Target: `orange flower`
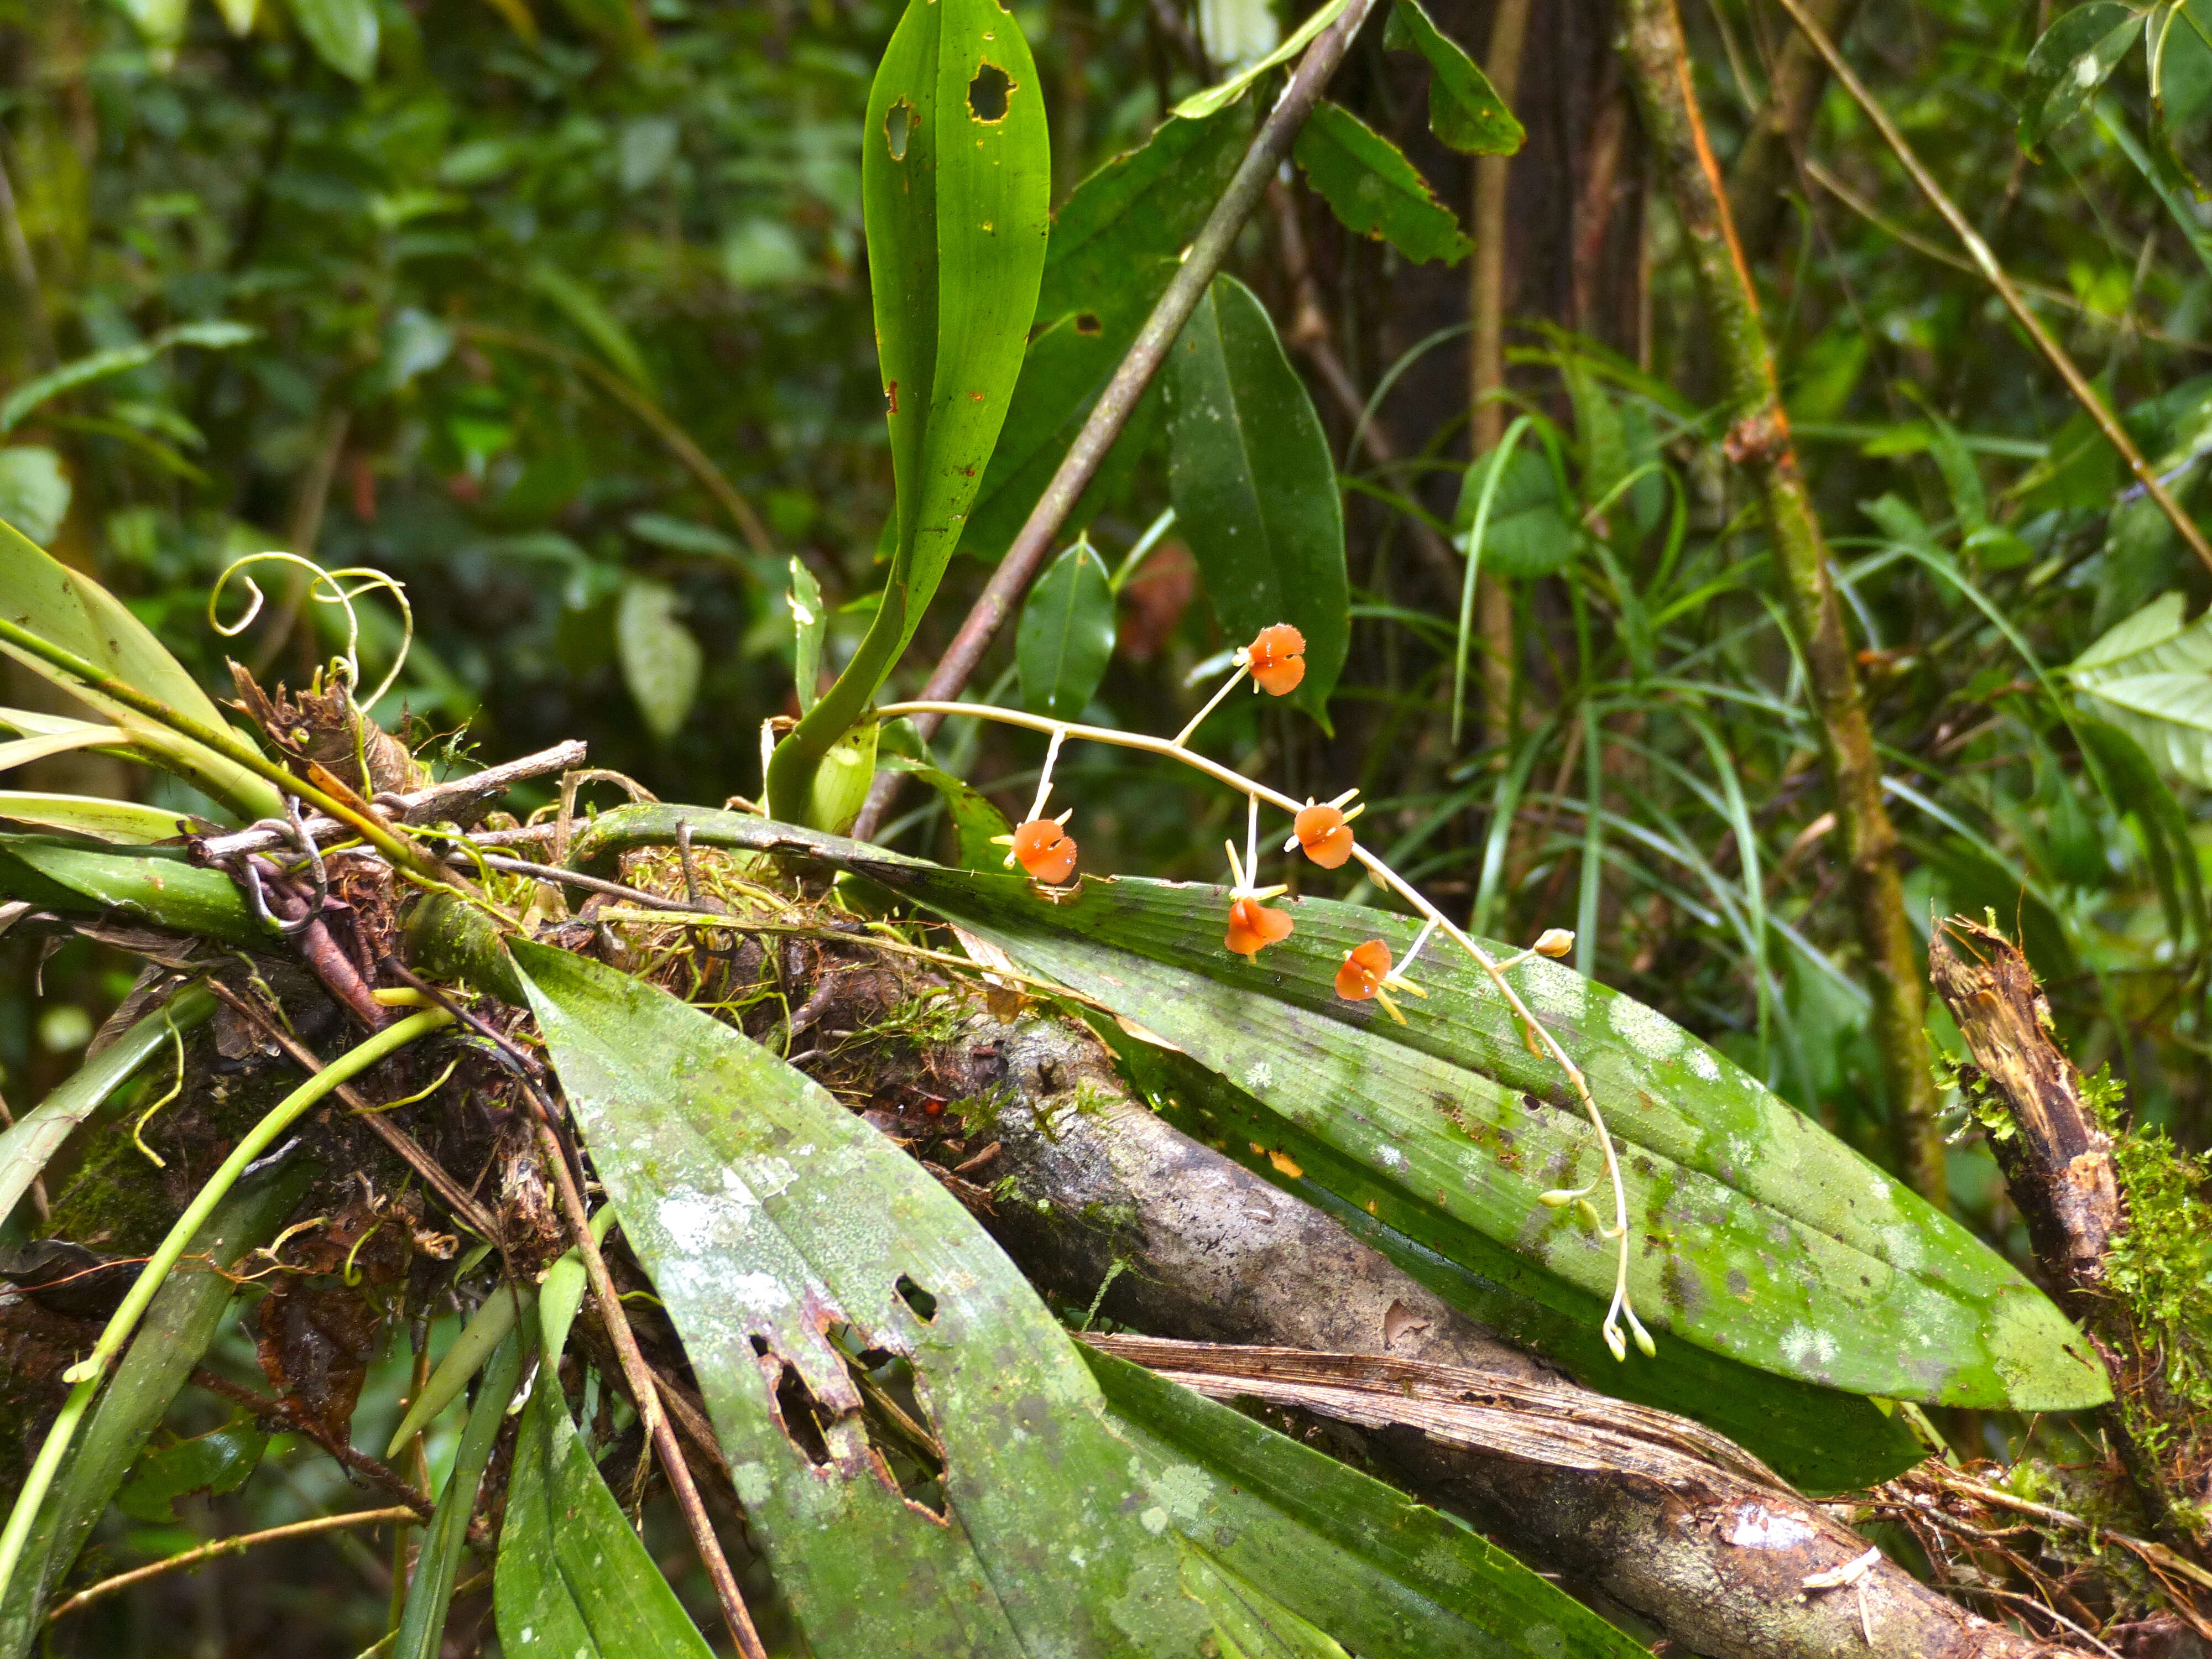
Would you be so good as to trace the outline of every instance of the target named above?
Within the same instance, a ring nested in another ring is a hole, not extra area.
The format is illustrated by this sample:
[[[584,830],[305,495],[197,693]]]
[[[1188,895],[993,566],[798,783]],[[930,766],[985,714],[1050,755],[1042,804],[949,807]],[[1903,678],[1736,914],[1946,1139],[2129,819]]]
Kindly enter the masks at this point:
[[[1335,869],[1346,863],[1352,853],[1355,839],[1344,812],[1333,804],[1310,805],[1297,812],[1295,821],[1295,842],[1315,864],[1327,869]]]
[[[1078,858],[1078,844],[1065,834],[1060,823],[1044,818],[1032,818],[1018,827],[1012,839],[1012,855],[1032,878],[1051,884],[1065,883],[1074,870]]]
[[[1255,961],[1259,950],[1289,937],[1293,929],[1292,917],[1282,911],[1266,908],[1257,898],[1239,897],[1231,903],[1225,945],[1231,952],[1244,955]]]
[[[1393,958],[1388,945],[1379,939],[1367,941],[1348,952],[1335,977],[1336,994],[1346,1000],[1358,1001],[1376,998],[1390,973]]]
[[[1306,667],[1302,658],[1306,643],[1300,630],[1289,623],[1279,623],[1262,629],[1246,651],[1247,665],[1255,682],[1270,695],[1281,697],[1295,690],[1301,682]]]

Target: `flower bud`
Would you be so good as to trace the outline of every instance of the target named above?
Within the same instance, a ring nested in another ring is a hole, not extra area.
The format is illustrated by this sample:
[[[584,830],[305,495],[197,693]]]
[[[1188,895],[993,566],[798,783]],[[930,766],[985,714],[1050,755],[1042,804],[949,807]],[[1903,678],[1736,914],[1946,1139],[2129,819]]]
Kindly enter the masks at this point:
[[[1572,931],[1557,927],[1546,929],[1532,948],[1536,953],[1550,958],[1564,958],[1573,951],[1576,936]]]

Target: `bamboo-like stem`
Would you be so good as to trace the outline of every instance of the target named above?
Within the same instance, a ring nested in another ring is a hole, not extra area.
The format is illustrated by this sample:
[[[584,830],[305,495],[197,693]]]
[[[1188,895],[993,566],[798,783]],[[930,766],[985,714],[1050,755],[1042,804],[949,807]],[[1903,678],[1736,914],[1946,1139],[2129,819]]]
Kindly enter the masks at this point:
[[[1353,855],[1377,882],[1410,903],[1431,927],[1439,929],[1469,954],[1528,1031],[1565,1073],[1596,1135],[1613,1199],[1614,1221],[1603,1235],[1619,1242],[1616,1288],[1601,1330],[1617,1358],[1625,1358],[1626,1347],[1617,1321],[1625,1315],[1640,1347],[1649,1354],[1650,1340],[1632,1307],[1627,1283],[1631,1254],[1626,1191],[1613,1142],[1583,1073],[1520,996],[1500,964],[1423,894],[1363,844],[1354,842]],[[960,715],[1060,734],[1070,738],[1161,756],[1178,761],[1243,793],[1256,806],[1263,802],[1295,817],[1304,804],[1182,745],[1180,740],[1066,722],[989,705],[919,701],[882,706],[878,718]],[[1240,872],[1239,886],[1257,878],[1251,872]]]
[[[1745,468],[1759,495],[1773,544],[1780,601],[1805,659],[1822,756],[1850,862],[1855,928],[1867,961],[1875,1036],[1889,1102],[1893,1153],[1907,1184],[1939,1208],[1948,1207],[1943,1153],[1923,1023],[1926,994],[1897,865],[1898,838],[1883,799],[1881,766],[1830,570],[1829,550],[1798,466],[1753,287],[1735,233],[1718,166],[1705,137],[1675,0],[1623,0],[1623,52],[1641,119],[1674,199],[1734,420],[1725,446],[1729,459]]]
[[[1960,240],[1978,272],[1987,280],[2068,389],[2195,554],[2212,570],[2212,544],[2174,499],[2131,439],[2060,343],[2051,337],[1968,219],[1933,178],[1885,110],[1846,63],[1827,33],[1801,0],[1778,0],[1868,118],[1911,179]]]
[[[245,1171],[290,1125],[345,1082],[410,1042],[451,1023],[452,1015],[434,1008],[411,1014],[365,1040],[286,1096],[245,1135],[178,1219],[150,1256],[88,1355],[63,1374],[74,1385],[25,1481],[0,1538],[0,1596],[4,1596],[34,1521],[77,1430],[109,1368],[127,1343],[153,1298],[202,1225]]]
[[[198,1567],[207,1562],[262,1545],[339,1530],[388,1524],[414,1526],[419,1519],[410,1508],[393,1507],[313,1517],[254,1532],[217,1540],[95,1583],[58,1605],[46,1616],[50,1623],[110,1595],[160,1577]]]
[[[1508,210],[1511,156],[1486,155],[1475,158],[1472,214],[1474,246],[1470,278],[1470,392],[1472,459],[1479,459],[1498,445],[1504,423],[1504,325]],[[1477,632],[1482,650],[1483,731],[1486,742],[1493,746],[1510,741],[1515,675],[1513,606],[1510,583],[1493,570],[1479,574],[1475,598]],[[1483,72],[1508,108],[1516,102],[1531,0],[1500,0],[1493,18]]]
[[[1343,15],[1310,46],[1132,345],[923,689],[921,702],[951,702],[968,684],[986,650],[1036,574],[1064,522],[1102,465],[1277,170],[1286,160],[1297,135],[1376,1],[1351,0]],[[903,775],[890,772],[878,778],[850,834],[866,840],[879,824]],[[916,722],[925,739],[934,732],[941,715]]]
[[[738,1650],[744,1659],[768,1659],[661,1400],[658,1383],[640,1348],[607,1267],[579,1188],[538,1090],[528,1085],[524,1091],[536,1115],[539,1143],[553,1176],[562,1214],[585,1267],[593,1298],[630,1389],[635,1407],[690,1533],[696,1550],[707,1571]]]

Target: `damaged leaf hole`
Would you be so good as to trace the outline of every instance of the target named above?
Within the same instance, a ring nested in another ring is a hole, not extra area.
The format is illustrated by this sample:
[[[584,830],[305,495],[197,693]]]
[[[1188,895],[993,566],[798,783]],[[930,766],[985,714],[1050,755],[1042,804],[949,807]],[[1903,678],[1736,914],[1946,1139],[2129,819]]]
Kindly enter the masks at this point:
[[[940,1522],[946,1516],[945,1462],[937,1425],[919,1396],[912,1363],[894,1351],[870,1345],[861,1334],[848,1324],[828,1325],[823,1334],[842,1360],[860,1403],[856,1416],[878,1471],[905,1500]],[[821,1401],[796,1367],[776,1355],[765,1338],[750,1338],[756,1355],[778,1367],[774,1390],[775,1408],[787,1437],[814,1468],[825,1468],[836,1461],[830,1437],[838,1426],[839,1414]]]
[[[909,1277],[902,1273],[895,1282],[895,1291],[921,1321],[926,1324],[933,1322],[939,1304],[933,1295],[921,1287]]]
[[[1103,325],[1100,319],[1096,313],[1086,312],[1077,314],[1074,323],[1074,329],[1078,334],[1088,337],[1097,336],[1102,332]]]
[[[902,98],[892,104],[885,113],[884,130],[888,152],[894,161],[902,161],[907,151],[913,127],[913,107],[908,100]]]
[[[1003,119],[1007,113],[1010,95],[1015,85],[1005,70],[986,60],[981,63],[968,89],[968,103],[974,118],[986,124],[994,124]]]

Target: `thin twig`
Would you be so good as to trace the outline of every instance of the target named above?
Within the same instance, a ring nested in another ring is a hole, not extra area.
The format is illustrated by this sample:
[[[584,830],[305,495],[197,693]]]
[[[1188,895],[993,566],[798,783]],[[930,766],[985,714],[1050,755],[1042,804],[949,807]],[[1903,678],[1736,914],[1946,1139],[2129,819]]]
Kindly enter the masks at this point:
[[[417,1519],[414,1511],[403,1506],[307,1518],[252,1533],[221,1539],[95,1583],[54,1607],[46,1617],[50,1623],[99,1600],[149,1580],[177,1571],[191,1570],[211,1560],[264,1544],[329,1532],[397,1522],[412,1524]]]
[[[1343,15],[1310,47],[1114,375],[925,686],[918,706],[956,700],[1044,561],[1068,514],[1085,492],[1197,305],[1352,40],[1373,9],[1376,0],[1351,0]],[[880,823],[903,774],[886,773],[878,778],[851,834],[866,840]],[[916,721],[925,738],[935,732],[941,715]]]
[[[1911,179],[1961,241],[1978,272],[1987,280],[2080,404],[2199,559],[2212,569],[2212,544],[2173,498],[2126,432],[2061,345],[2050,335],[1973,226],[1924,167],[1903,135],[1800,0],[1778,0],[1830,67],[1831,72],[1861,108]]]

